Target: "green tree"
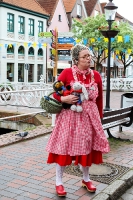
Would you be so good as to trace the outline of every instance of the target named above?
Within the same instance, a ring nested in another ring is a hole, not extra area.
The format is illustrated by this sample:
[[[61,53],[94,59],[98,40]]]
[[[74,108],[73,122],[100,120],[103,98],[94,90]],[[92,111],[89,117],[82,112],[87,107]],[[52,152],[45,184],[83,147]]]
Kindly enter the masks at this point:
[[[84,39],[88,39],[86,44],[92,51],[93,56],[92,59],[95,64],[97,70],[98,68],[98,67],[102,65],[101,63],[109,56],[104,53],[108,48],[108,42],[101,33],[100,30],[108,30],[108,24],[106,20],[105,21],[105,16],[104,14],[102,15],[98,15],[95,17],[88,17],[81,21],[74,20],[74,22],[72,26],[72,32],[74,33],[74,37],[81,40],[81,43],[84,43]],[[118,27],[116,21],[114,21],[111,26],[111,30],[119,30],[119,32],[117,36],[116,36],[114,40],[111,40],[111,52],[120,52],[120,54],[116,57],[123,63],[124,67],[124,73],[125,75],[125,70],[126,68],[133,60],[128,61],[126,58],[128,50],[132,48],[133,47],[132,42],[133,44],[133,32],[129,24],[122,21]],[[118,36],[122,36],[123,39],[126,35],[129,35],[130,39],[130,41],[125,43],[124,39],[123,42],[118,42]],[[132,50],[129,56],[131,57],[132,53]]]
[[[124,77],[126,73],[126,69],[132,62],[133,64],[133,56],[132,58],[133,54],[133,30],[129,24],[130,23],[125,22],[121,22],[119,26],[119,29],[120,31],[116,37],[115,41],[114,42],[114,51],[117,59],[121,62],[122,62],[122,63],[124,67],[124,71],[123,73]],[[122,41],[119,42],[119,36],[122,36]]]
[[[83,43],[85,38],[86,40],[87,38],[87,42],[88,41],[86,45],[89,46],[92,51],[93,56],[92,59],[94,62],[97,69],[98,69],[98,67],[102,65],[101,62],[107,58],[107,56],[104,56],[104,50],[108,48],[108,43],[104,38],[99,30],[100,26],[101,28],[101,29],[106,27],[108,30],[108,24],[106,20],[104,15],[98,15],[95,17],[88,17],[86,18],[82,21],[78,21],[75,19],[74,18],[74,22],[72,26],[72,32],[74,33],[74,37],[77,39],[81,40],[81,43]],[[113,29],[115,25],[116,27],[116,23],[115,21],[112,25],[112,27]]]

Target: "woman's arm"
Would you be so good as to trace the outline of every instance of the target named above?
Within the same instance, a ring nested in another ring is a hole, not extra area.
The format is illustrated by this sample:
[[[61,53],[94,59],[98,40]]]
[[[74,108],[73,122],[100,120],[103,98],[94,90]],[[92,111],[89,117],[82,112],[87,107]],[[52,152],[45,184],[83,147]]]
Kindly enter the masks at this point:
[[[95,75],[93,76],[95,76],[95,80],[98,86],[98,94],[99,94],[96,100],[97,105],[101,119],[103,116],[103,92],[102,81],[101,77],[99,73],[95,71]]]

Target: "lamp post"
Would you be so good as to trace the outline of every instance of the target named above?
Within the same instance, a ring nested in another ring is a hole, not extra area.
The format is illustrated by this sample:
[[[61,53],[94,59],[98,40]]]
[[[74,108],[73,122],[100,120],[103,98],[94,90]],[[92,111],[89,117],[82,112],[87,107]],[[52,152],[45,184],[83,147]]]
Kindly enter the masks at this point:
[[[111,2],[114,0],[109,0],[109,4],[108,2],[104,8],[105,12],[105,16],[107,23],[108,21],[109,29],[106,31],[101,31],[102,35],[108,38],[108,55],[107,72],[107,79],[106,96],[106,103],[104,111],[109,111],[110,109],[110,61],[111,55],[110,57],[111,51],[111,38],[115,37],[118,33],[120,31],[117,31],[111,30],[111,27],[112,23],[115,19],[115,15],[118,7],[114,5],[115,4]]]

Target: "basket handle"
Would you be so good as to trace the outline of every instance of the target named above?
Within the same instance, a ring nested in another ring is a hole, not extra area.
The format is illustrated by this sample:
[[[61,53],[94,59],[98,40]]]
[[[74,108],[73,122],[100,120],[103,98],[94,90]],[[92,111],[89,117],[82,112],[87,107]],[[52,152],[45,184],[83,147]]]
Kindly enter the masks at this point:
[[[49,100],[50,94],[51,96],[54,92],[54,91],[50,93],[46,96],[45,94],[44,97],[45,99]]]
[[[46,96],[48,97],[54,93],[56,93],[54,91],[50,93]]]

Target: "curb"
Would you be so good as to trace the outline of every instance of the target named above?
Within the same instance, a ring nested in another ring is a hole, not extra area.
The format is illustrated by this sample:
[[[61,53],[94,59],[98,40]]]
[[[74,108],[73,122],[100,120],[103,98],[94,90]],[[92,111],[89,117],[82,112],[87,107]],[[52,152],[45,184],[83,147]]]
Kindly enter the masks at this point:
[[[113,182],[113,183],[108,186],[101,192],[96,196],[93,198],[91,199],[96,200],[115,200],[119,198],[124,194],[126,190],[130,188],[133,184],[133,169],[130,170],[121,177]]]

